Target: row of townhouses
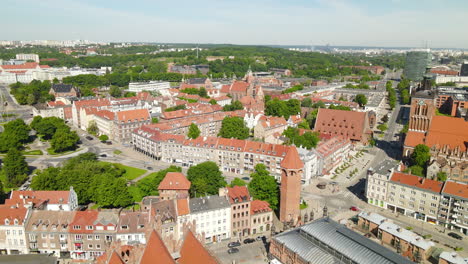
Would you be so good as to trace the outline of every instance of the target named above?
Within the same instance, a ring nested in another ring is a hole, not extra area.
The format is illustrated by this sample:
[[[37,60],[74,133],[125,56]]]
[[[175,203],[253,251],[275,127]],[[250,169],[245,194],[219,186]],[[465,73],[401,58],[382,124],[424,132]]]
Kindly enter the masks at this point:
[[[465,234],[468,234],[468,185],[464,183],[460,183],[449,180],[445,182],[424,178],[395,171],[397,166],[389,162],[384,162],[375,169],[369,169],[367,176],[366,187],[366,195],[368,203],[424,221],[436,224],[441,224],[448,228],[457,230]]]
[[[273,219],[273,212],[268,203],[263,201],[253,200],[245,186],[228,187],[220,189],[219,195],[194,198],[189,198],[190,183],[182,173],[173,172],[167,174],[159,186],[160,197],[144,197],[141,211],[126,211],[121,209],[109,210],[94,210],[78,211],[77,196],[73,189],[69,191],[13,191],[10,198],[0,208],[0,254],[16,254],[39,253],[50,254],[60,258],[68,258],[84,260],[94,260],[103,255],[113,242],[126,245],[146,244],[149,231],[156,230],[162,238],[170,252],[176,252],[190,229],[203,243],[214,243],[235,237],[239,239],[251,235],[269,234]]]

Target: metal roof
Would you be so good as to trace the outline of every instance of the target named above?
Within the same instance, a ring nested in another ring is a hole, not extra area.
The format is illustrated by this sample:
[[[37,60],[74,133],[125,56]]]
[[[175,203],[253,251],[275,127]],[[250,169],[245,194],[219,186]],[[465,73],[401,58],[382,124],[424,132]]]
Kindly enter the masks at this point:
[[[285,244],[286,247],[296,252],[305,260],[312,263],[349,263],[351,259],[353,262],[365,264],[390,264],[397,263],[399,264],[414,263],[409,260],[397,254],[382,246],[334,221],[328,218],[322,218],[313,222],[287,232],[281,234],[274,237],[277,241]]]
[[[189,200],[189,205],[191,214],[192,213],[197,213],[205,211],[217,210],[226,208],[230,208],[231,206],[229,202],[226,198],[227,197],[213,196],[206,196],[208,197],[193,198]]]

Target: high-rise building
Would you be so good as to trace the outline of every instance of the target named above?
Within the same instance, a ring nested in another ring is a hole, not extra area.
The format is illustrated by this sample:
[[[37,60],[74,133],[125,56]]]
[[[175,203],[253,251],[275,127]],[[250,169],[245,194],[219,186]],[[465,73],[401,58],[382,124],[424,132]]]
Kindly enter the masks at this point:
[[[462,64],[460,72],[460,76],[468,76],[468,61],[466,61]]]
[[[285,222],[293,222],[293,224],[296,224],[300,213],[300,204],[301,182],[303,171],[304,165],[300,158],[296,147],[290,147],[286,155],[280,164],[282,173],[281,179],[280,196],[280,221],[284,223]]]
[[[405,69],[403,73],[406,78],[412,81],[416,81],[418,82],[423,80],[423,77],[426,72],[426,69],[431,61],[432,56],[428,49],[423,51],[413,51],[407,52],[406,57]]]

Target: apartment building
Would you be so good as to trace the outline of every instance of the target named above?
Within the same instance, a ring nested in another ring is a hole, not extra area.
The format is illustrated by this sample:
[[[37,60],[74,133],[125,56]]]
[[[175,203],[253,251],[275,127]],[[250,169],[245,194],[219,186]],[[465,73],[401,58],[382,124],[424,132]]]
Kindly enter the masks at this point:
[[[250,204],[250,235],[258,235],[270,232],[273,221],[273,211],[270,207],[269,203],[265,201],[253,200]]]
[[[446,181],[441,193],[441,197],[439,210],[438,217],[438,221],[443,224],[448,228],[458,230],[468,236],[468,185],[451,181]]]
[[[226,197],[231,205],[231,220],[232,225],[231,227],[232,237],[236,237],[240,239],[245,236],[248,236],[250,233],[250,225],[251,197],[248,190],[246,186],[235,186],[231,187],[221,188],[219,192],[221,197]]]
[[[146,234],[150,229],[150,213],[143,211],[138,211],[134,212],[124,212],[120,213],[119,217],[119,221],[117,227],[116,236],[116,240],[119,241],[124,245],[142,244],[146,244]]]
[[[152,91],[156,91],[160,92],[162,90],[166,90],[170,89],[170,84],[169,82],[155,81],[152,81],[148,82],[130,82],[129,85],[129,91],[132,92]]]
[[[348,138],[341,136],[334,136],[329,139],[323,141],[318,144],[314,151],[316,152],[318,156],[317,158],[320,163],[319,166],[321,170],[317,173],[320,175],[327,175],[331,173],[338,165],[347,160],[349,153],[352,148],[351,142]]]
[[[151,124],[151,117],[149,111],[146,109],[133,109],[135,110],[120,111],[116,113],[116,117],[113,128],[114,128],[114,139],[121,142],[127,142],[131,140],[133,130],[143,125]]]
[[[282,117],[266,116],[260,117],[260,119],[254,129],[254,137],[263,141],[267,143],[280,143],[278,138],[282,135],[283,131],[289,126],[286,119]]]
[[[55,211],[33,210],[25,228],[26,230],[27,243],[30,253],[51,254],[60,258],[71,258],[70,251],[73,245],[69,235],[69,226],[75,215],[75,211]]]
[[[207,197],[194,198],[189,200],[190,216],[190,221],[195,221],[197,234],[203,235],[206,243],[212,243],[231,238],[231,206],[226,197],[216,196],[205,196]]]
[[[29,249],[26,241],[26,237],[25,226],[28,219],[30,215],[30,209],[22,207],[17,207],[4,205],[0,205],[0,255],[11,254],[25,254],[29,253]]]
[[[381,163],[375,168],[369,168],[367,172],[365,194],[368,203],[384,208],[388,207],[386,204],[387,198],[387,185],[391,175],[398,165],[394,161],[386,160]]]
[[[177,163],[183,166],[191,166],[210,160],[216,162],[221,169],[223,171],[241,174],[245,172],[253,171],[256,164],[260,163],[264,164],[271,173],[277,177],[281,174],[280,163],[289,148],[294,147],[276,144],[272,144],[243,140],[208,137],[200,137],[196,139],[186,139],[185,136],[162,133],[149,128],[146,125],[134,130],[132,143],[135,150],[143,153],[158,160],[162,160],[169,163]]]
[[[30,207],[33,209],[38,209],[50,211],[71,211],[75,210],[78,206],[78,198],[76,193],[71,186],[69,191],[12,191],[9,198],[5,200],[5,205],[12,206],[19,206]]]
[[[74,216],[69,226],[68,232],[70,233],[70,239],[73,245],[70,251],[71,259],[89,260],[93,260],[100,256],[105,252],[105,248],[116,238],[116,229],[119,221],[117,213],[110,211],[77,211]]]
[[[321,175],[322,171],[322,162],[319,162],[319,156],[316,151],[317,150],[309,150],[305,148],[299,147],[297,149],[301,160],[303,161],[304,165],[304,170],[302,176],[302,184],[306,185],[310,184],[312,180]]]

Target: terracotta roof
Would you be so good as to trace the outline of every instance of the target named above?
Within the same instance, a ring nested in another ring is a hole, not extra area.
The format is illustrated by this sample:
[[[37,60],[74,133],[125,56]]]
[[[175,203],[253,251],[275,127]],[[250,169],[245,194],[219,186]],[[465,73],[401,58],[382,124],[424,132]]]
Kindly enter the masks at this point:
[[[186,215],[190,213],[188,199],[178,199],[177,202],[177,210],[178,216]]]
[[[76,212],[74,211],[58,211],[36,210],[32,210],[26,227],[25,226],[26,230],[33,230],[35,226],[44,232],[67,232]]]
[[[146,246],[144,252],[140,261],[140,264],[152,264],[156,263],[161,264],[176,264],[161,238],[154,229],[151,233]]]
[[[76,108],[87,107],[95,107],[108,106],[110,105],[110,101],[107,99],[89,99],[91,100],[86,100],[74,101],[74,104]]]
[[[161,182],[158,187],[158,190],[189,190],[191,185],[191,182],[187,179],[185,175],[180,172],[168,172],[164,178]]]
[[[286,156],[283,159],[280,164],[282,168],[291,169],[303,169],[304,165],[300,158],[296,148],[295,146],[291,146],[287,152]]]
[[[143,233],[149,225],[149,212],[141,211],[137,211],[135,212],[122,212],[119,216],[119,220],[117,233]],[[128,228],[124,229],[123,230],[122,226],[126,226]]]
[[[230,90],[232,92],[246,92],[249,85],[249,83],[242,81],[236,81],[231,85]]]
[[[10,205],[23,204],[27,204],[31,203],[36,206],[40,204],[46,203],[53,204],[68,204],[69,196],[71,191],[12,191],[9,199],[5,199],[5,204]]]
[[[179,264],[192,264],[196,263],[205,264],[215,264],[219,263],[217,259],[213,256],[208,251],[197,239],[194,235],[191,230],[189,230],[182,245],[180,252],[181,257],[177,260]]]
[[[11,208],[10,206],[4,205],[0,205],[0,225],[7,225],[6,221],[4,220],[8,219],[9,221],[8,225],[14,225],[14,219],[18,220],[18,225],[23,225],[26,218],[28,209],[24,208]]]
[[[0,68],[2,68],[6,70],[23,69],[34,69],[38,67],[38,66],[41,68],[49,68],[49,66],[45,65],[43,65],[39,66],[39,64],[35,62],[26,62],[26,63],[18,65],[0,65]],[[46,67],[41,67],[43,66],[48,66]]]
[[[447,181],[446,180],[445,185],[442,191],[443,194],[448,194],[454,196],[460,197],[466,199],[468,199],[468,184],[458,183],[451,181]]]
[[[73,219],[70,224],[69,228],[69,232],[72,233],[93,233],[93,230],[86,230],[84,226],[93,225],[95,224],[93,223],[97,220],[99,212],[97,211],[93,211],[89,210],[87,211],[77,211]],[[75,230],[74,231],[73,226],[77,225],[75,226],[81,226],[81,230]]]
[[[426,145],[431,147],[435,145],[439,145],[441,147],[448,145],[452,149],[459,146],[461,151],[466,151],[468,146],[468,122],[461,118],[442,116],[433,116],[428,133],[426,140]]]
[[[228,192],[227,193],[229,200],[231,204],[236,203],[240,203],[250,201],[250,195],[248,190],[246,186],[236,186],[232,187],[227,187]]]
[[[112,112],[108,110],[99,110],[101,111],[97,111],[93,114],[99,117],[104,118],[110,120],[114,120],[115,118],[115,113]]]
[[[321,138],[322,141],[317,145],[316,150],[316,151],[324,157],[326,157],[336,152],[337,151],[341,150],[341,148],[347,144],[350,144],[350,140],[342,136],[335,136],[328,139]]]
[[[59,105],[61,106],[66,105],[61,101],[50,101],[46,104],[50,107],[60,106]]]
[[[318,112],[317,117],[315,124],[315,130],[321,133],[326,133],[336,135],[342,135],[351,139],[360,141],[363,140],[364,135],[370,128],[366,124],[366,120],[367,116],[365,112],[361,112],[340,110],[320,108]]]
[[[228,94],[230,90],[230,85],[223,85],[220,91],[222,93]]]
[[[430,72],[433,73],[441,75],[447,75],[458,76],[459,72],[458,71],[448,70],[443,70],[431,69]]]
[[[424,144],[425,134],[426,133],[413,131],[408,131],[405,139],[405,143],[403,143],[407,146],[414,147],[420,144]]]
[[[109,260],[107,263],[108,264],[125,264],[125,263],[115,251],[113,251]]]
[[[150,114],[148,110],[146,109],[136,109],[134,110],[120,111],[116,113],[117,115],[117,120],[123,122],[135,122],[136,119],[139,122],[147,120],[151,119],[150,118]]]
[[[252,215],[259,213],[269,212],[272,211],[268,202],[259,200],[253,200],[250,205],[251,216]]]
[[[390,181],[413,187],[417,187],[417,188],[431,191],[436,193],[440,193],[442,189],[443,185],[443,182],[433,180],[424,178],[417,176],[403,173],[399,172],[394,172],[392,176],[391,177]]]

